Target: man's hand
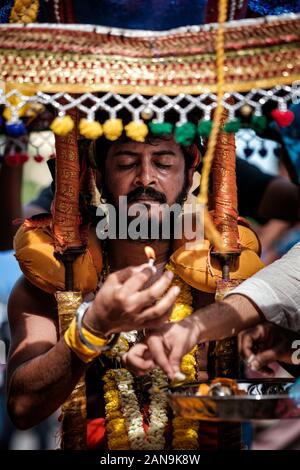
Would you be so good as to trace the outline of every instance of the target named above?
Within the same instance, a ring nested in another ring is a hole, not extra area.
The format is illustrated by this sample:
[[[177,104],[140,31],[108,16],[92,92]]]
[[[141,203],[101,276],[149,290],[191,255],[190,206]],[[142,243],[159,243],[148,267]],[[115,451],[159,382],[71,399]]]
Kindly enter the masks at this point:
[[[173,306],[180,289],[176,286],[169,289],[173,276],[173,272],[167,271],[150,287],[144,288],[145,283],[149,281],[154,273],[153,269],[147,264],[137,267],[129,267],[109,275],[105,282],[97,294],[94,301],[86,313],[84,319],[85,324],[101,332],[106,335],[117,332],[156,327],[167,319]]]
[[[198,342],[200,337],[200,329],[193,315],[179,322],[166,324],[161,326],[161,328],[150,331],[143,343],[138,344],[132,348],[122,357],[125,364],[131,371],[137,375],[143,375],[153,368],[155,364],[163,369],[172,381],[180,371],[180,365],[182,357],[193,349]]]
[[[291,358],[293,351],[291,347],[295,335],[290,331],[268,322],[260,324],[253,328],[245,331],[240,334],[240,346],[241,352],[250,368],[257,371],[262,372],[270,376],[273,376],[273,371],[268,365],[273,362],[279,361],[291,363]]]

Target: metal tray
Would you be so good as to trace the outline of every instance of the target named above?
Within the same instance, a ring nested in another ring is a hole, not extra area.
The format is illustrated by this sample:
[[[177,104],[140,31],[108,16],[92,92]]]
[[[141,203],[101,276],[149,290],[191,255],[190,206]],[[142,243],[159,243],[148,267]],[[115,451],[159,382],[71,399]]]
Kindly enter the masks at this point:
[[[294,381],[285,379],[270,379],[249,379],[237,380],[240,389],[246,391],[247,395],[237,396],[195,396],[200,383],[171,387],[168,390],[168,396],[170,404],[176,414],[188,419],[197,420],[222,421],[237,421],[239,422],[253,420],[285,419],[290,418],[300,418],[300,409],[293,400],[289,397],[288,392]]]

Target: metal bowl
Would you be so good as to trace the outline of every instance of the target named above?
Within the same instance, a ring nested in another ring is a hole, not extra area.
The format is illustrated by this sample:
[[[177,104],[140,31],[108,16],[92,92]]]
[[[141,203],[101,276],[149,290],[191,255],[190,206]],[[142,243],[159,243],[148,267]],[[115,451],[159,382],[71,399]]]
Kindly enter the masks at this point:
[[[235,421],[239,422],[253,420],[283,419],[292,418],[300,418],[300,409],[293,400],[289,397],[288,392],[294,381],[295,380],[277,379],[246,379],[237,381],[240,390],[246,391],[245,395],[225,396],[195,396],[201,382],[198,383],[169,388],[168,393],[169,402],[175,413],[185,418],[196,420],[225,421]]]

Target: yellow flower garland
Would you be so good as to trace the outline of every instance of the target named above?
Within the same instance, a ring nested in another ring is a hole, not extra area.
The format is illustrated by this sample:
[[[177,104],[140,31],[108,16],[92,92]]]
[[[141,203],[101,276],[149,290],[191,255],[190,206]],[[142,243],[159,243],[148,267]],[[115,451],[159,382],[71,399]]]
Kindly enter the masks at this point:
[[[151,420],[146,438],[142,426],[142,419],[133,386],[133,379],[130,373],[125,369],[110,369],[104,376],[104,392],[108,446],[109,450],[146,449],[163,449],[165,440],[163,434],[164,428],[167,423],[167,402],[160,396],[151,395],[150,406],[150,417],[156,418]],[[178,417],[174,417],[172,421],[173,431],[172,448],[178,450],[196,450],[198,446],[198,422]],[[191,314],[193,310],[191,288],[177,276],[173,266],[169,264],[165,267],[174,273],[172,284],[180,287],[180,292],[170,317],[170,321],[179,321]],[[182,358],[181,369],[186,377],[185,382],[195,381],[195,371],[196,361],[194,355],[196,347],[191,352]],[[152,372],[152,383],[167,383],[167,378],[158,368]],[[123,337],[122,342],[115,350],[122,354],[128,349],[128,342]],[[161,417],[159,424],[156,427],[157,416]]]
[[[173,433],[172,448],[178,450],[196,450],[198,447],[198,428],[199,426],[197,421],[188,420],[180,417],[174,417],[172,421],[173,429]],[[179,321],[187,317],[193,312],[192,303],[193,300],[190,286],[183,281],[176,273],[174,267],[169,263],[166,268],[174,273],[172,284],[180,287],[180,293],[176,300],[176,302],[170,317],[170,321]],[[185,374],[186,378],[184,382],[188,383],[196,380],[196,369],[195,371],[196,361],[194,355],[198,347],[195,347],[191,352],[183,357],[181,364],[181,371]]]

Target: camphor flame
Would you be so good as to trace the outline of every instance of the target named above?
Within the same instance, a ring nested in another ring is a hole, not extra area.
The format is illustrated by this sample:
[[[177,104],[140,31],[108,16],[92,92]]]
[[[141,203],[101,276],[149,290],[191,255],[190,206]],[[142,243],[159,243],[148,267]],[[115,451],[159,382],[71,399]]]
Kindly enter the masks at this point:
[[[144,249],[146,255],[149,261],[149,264],[153,266],[154,263],[156,259],[156,255],[154,249],[152,247],[148,246],[147,245]]]

